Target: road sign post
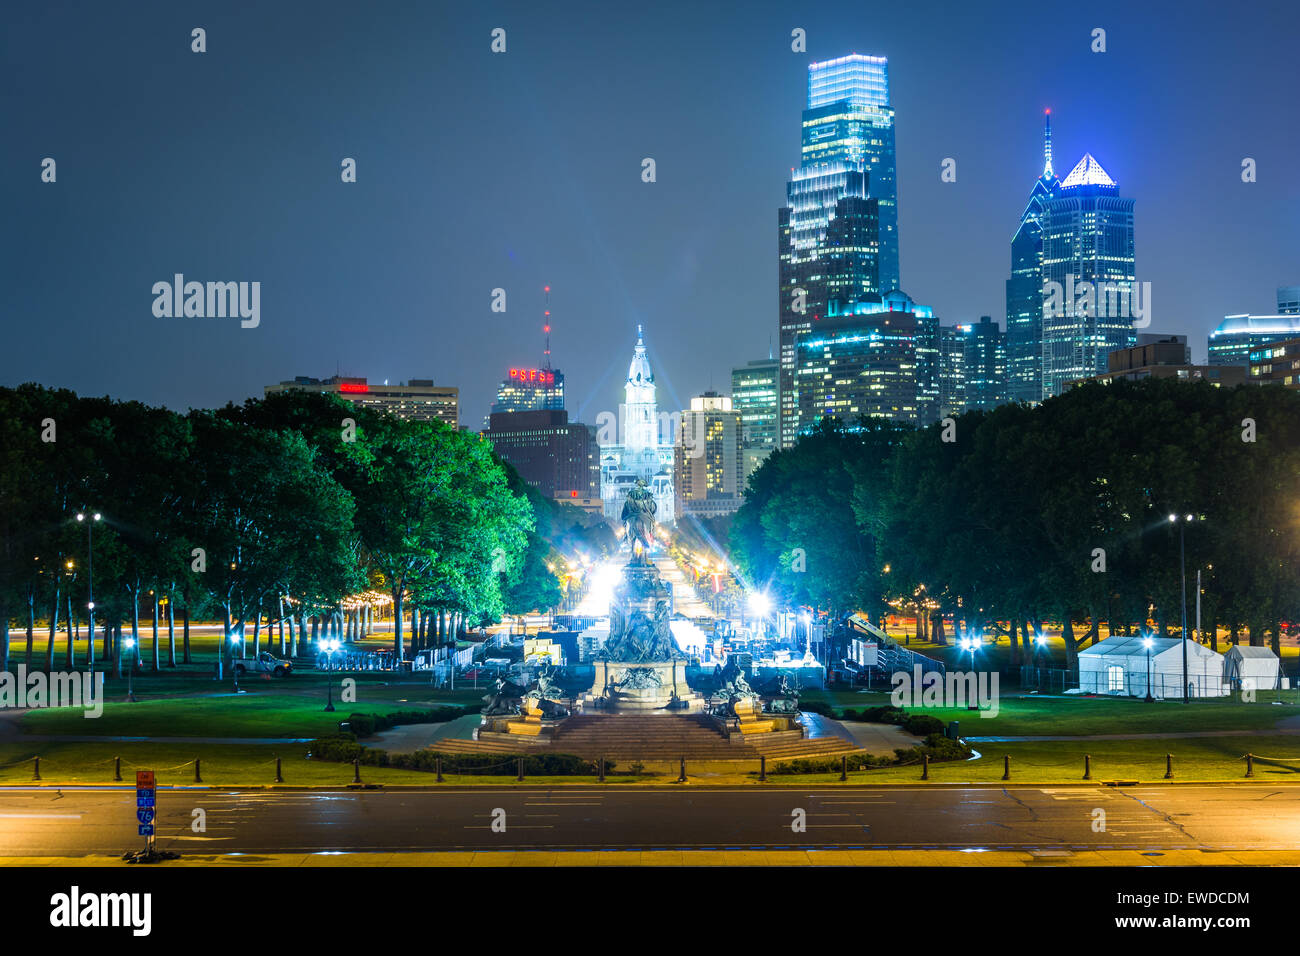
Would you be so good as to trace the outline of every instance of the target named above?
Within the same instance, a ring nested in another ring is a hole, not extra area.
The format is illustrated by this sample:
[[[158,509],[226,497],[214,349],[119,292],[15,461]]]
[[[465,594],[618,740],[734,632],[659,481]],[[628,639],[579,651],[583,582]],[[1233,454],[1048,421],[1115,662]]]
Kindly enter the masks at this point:
[[[138,826],[138,835],[146,837],[146,851],[152,851],[156,837],[155,821],[156,817],[156,785],[154,772],[150,770],[141,770],[136,773],[136,814]]]

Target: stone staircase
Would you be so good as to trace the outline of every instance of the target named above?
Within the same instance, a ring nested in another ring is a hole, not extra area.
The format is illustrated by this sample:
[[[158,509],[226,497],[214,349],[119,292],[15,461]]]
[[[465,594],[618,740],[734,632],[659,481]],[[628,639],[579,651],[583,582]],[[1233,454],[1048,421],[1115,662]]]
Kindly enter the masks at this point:
[[[472,753],[525,754],[546,751],[571,754],[593,760],[603,756],[612,760],[738,760],[757,760],[761,755],[773,760],[839,755],[859,749],[853,742],[837,736],[805,737],[802,730],[777,731],[743,737],[736,732],[728,739],[709,716],[698,714],[615,715],[580,714],[562,720],[551,737],[525,737],[500,733],[480,732],[477,740],[439,740],[433,749],[446,753]]]

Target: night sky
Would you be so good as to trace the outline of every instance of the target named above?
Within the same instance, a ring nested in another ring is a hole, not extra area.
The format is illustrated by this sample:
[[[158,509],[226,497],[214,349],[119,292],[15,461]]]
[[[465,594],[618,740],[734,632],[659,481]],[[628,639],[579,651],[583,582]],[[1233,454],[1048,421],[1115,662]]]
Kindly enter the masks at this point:
[[[1300,283],[1299,5],[1293,2],[1045,3],[758,3],[537,3],[523,3],[244,3],[10,4],[3,33],[3,262],[0,385],[29,381],[185,408],[237,402],[291,376],[363,375],[374,381],[425,378],[461,387],[461,423],[478,429],[507,366],[541,364],[542,285],[552,285],[553,365],[566,373],[570,412],[588,422],[617,405],[638,322],[644,323],[663,408],[679,407],[706,387],[729,391],[729,370],[776,346],[777,214],[798,149],[808,62],[856,52],[888,56],[897,134],[902,287],[949,324],[1003,314],[1010,239],[1041,164],[1042,110],[1050,106],[1058,175],[1089,150],[1136,203],[1137,279],[1152,282],[1155,331],[1190,333],[1195,357],[1203,361],[1206,335],[1228,312],[1272,313],[1277,285]],[[151,285],[180,271],[190,280],[261,281],[261,327],[242,330],[237,319],[154,318]],[[342,158],[357,159],[358,183],[340,182]],[[1241,183],[1241,159],[1257,159],[1258,183]],[[207,53],[190,52],[192,27],[207,29]],[[1106,28],[1108,53],[1090,52],[1092,28]],[[507,53],[489,51],[492,28],[507,29]],[[807,30],[808,53],[790,52],[792,28]],[[40,182],[42,158],[57,160],[57,183]],[[957,159],[957,183],[939,181],[944,157]],[[641,158],[656,159],[658,182],[641,182]],[[507,313],[489,310],[493,288],[507,289]]]

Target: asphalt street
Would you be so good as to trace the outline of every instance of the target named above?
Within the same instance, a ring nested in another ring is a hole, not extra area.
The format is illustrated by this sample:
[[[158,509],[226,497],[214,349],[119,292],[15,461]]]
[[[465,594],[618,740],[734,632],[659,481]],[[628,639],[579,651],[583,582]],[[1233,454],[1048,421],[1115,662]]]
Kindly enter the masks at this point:
[[[592,789],[450,788],[422,791],[244,791],[220,789],[162,789],[158,795],[158,847],[185,853],[245,854],[295,852],[496,850],[825,849],[1087,850],[1091,849],[1200,850],[1295,849],[1300,843],[1300,788],[1254,785],[995,787],[871,787],[732,789],[687,785],[680,788]],[[118,853],[139,847],[134,789],[11,788],[0,791],[0,856],[74,856]]]

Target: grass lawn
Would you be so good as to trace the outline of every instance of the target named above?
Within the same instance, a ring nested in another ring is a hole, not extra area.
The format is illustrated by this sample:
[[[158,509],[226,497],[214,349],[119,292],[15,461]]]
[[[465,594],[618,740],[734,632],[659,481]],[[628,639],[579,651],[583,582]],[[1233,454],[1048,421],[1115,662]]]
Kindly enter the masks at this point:
[[[324,685],[308,692],[300,685],[289,686],[287,682],[246,682],[249,692],[238,695],[141,699],[133,704],[109,699],[100,718],[86,719],[81,709],[65,708],[28,711],[21,719],[22,732],[33,734],[63,734],[81,736],[310,737],[336,732],[339,724],[352,712],[375,713],[425,709],[444,704],[480,704],[481,694],[473,691],[433,692],[426,683],[386,684],[358,681],[356,703],[341,703],[335,686],[335,713],[324,712]]]
[[[1032,695],[1000,697],[997,717],[984,717],[963,708],[904,708],[910,713],[928,713],[946,722],[959,720],[963,736],[1043,736],[1130,733],[1170,733],[1214,730],[1271,731],[1280,719],[1300,715],[1300,691],[1258,692],[1253,703],[1244,703],[1238,697],[1193,701],[1187,705],[1177,701],[1159,701],[1149,704],[1134,698],[1088,697]],[[846,708],[861,709],[889,704],[889,694],[845,691],[809,691],[802,695],[805,700],[824,702],[841,711]]]

